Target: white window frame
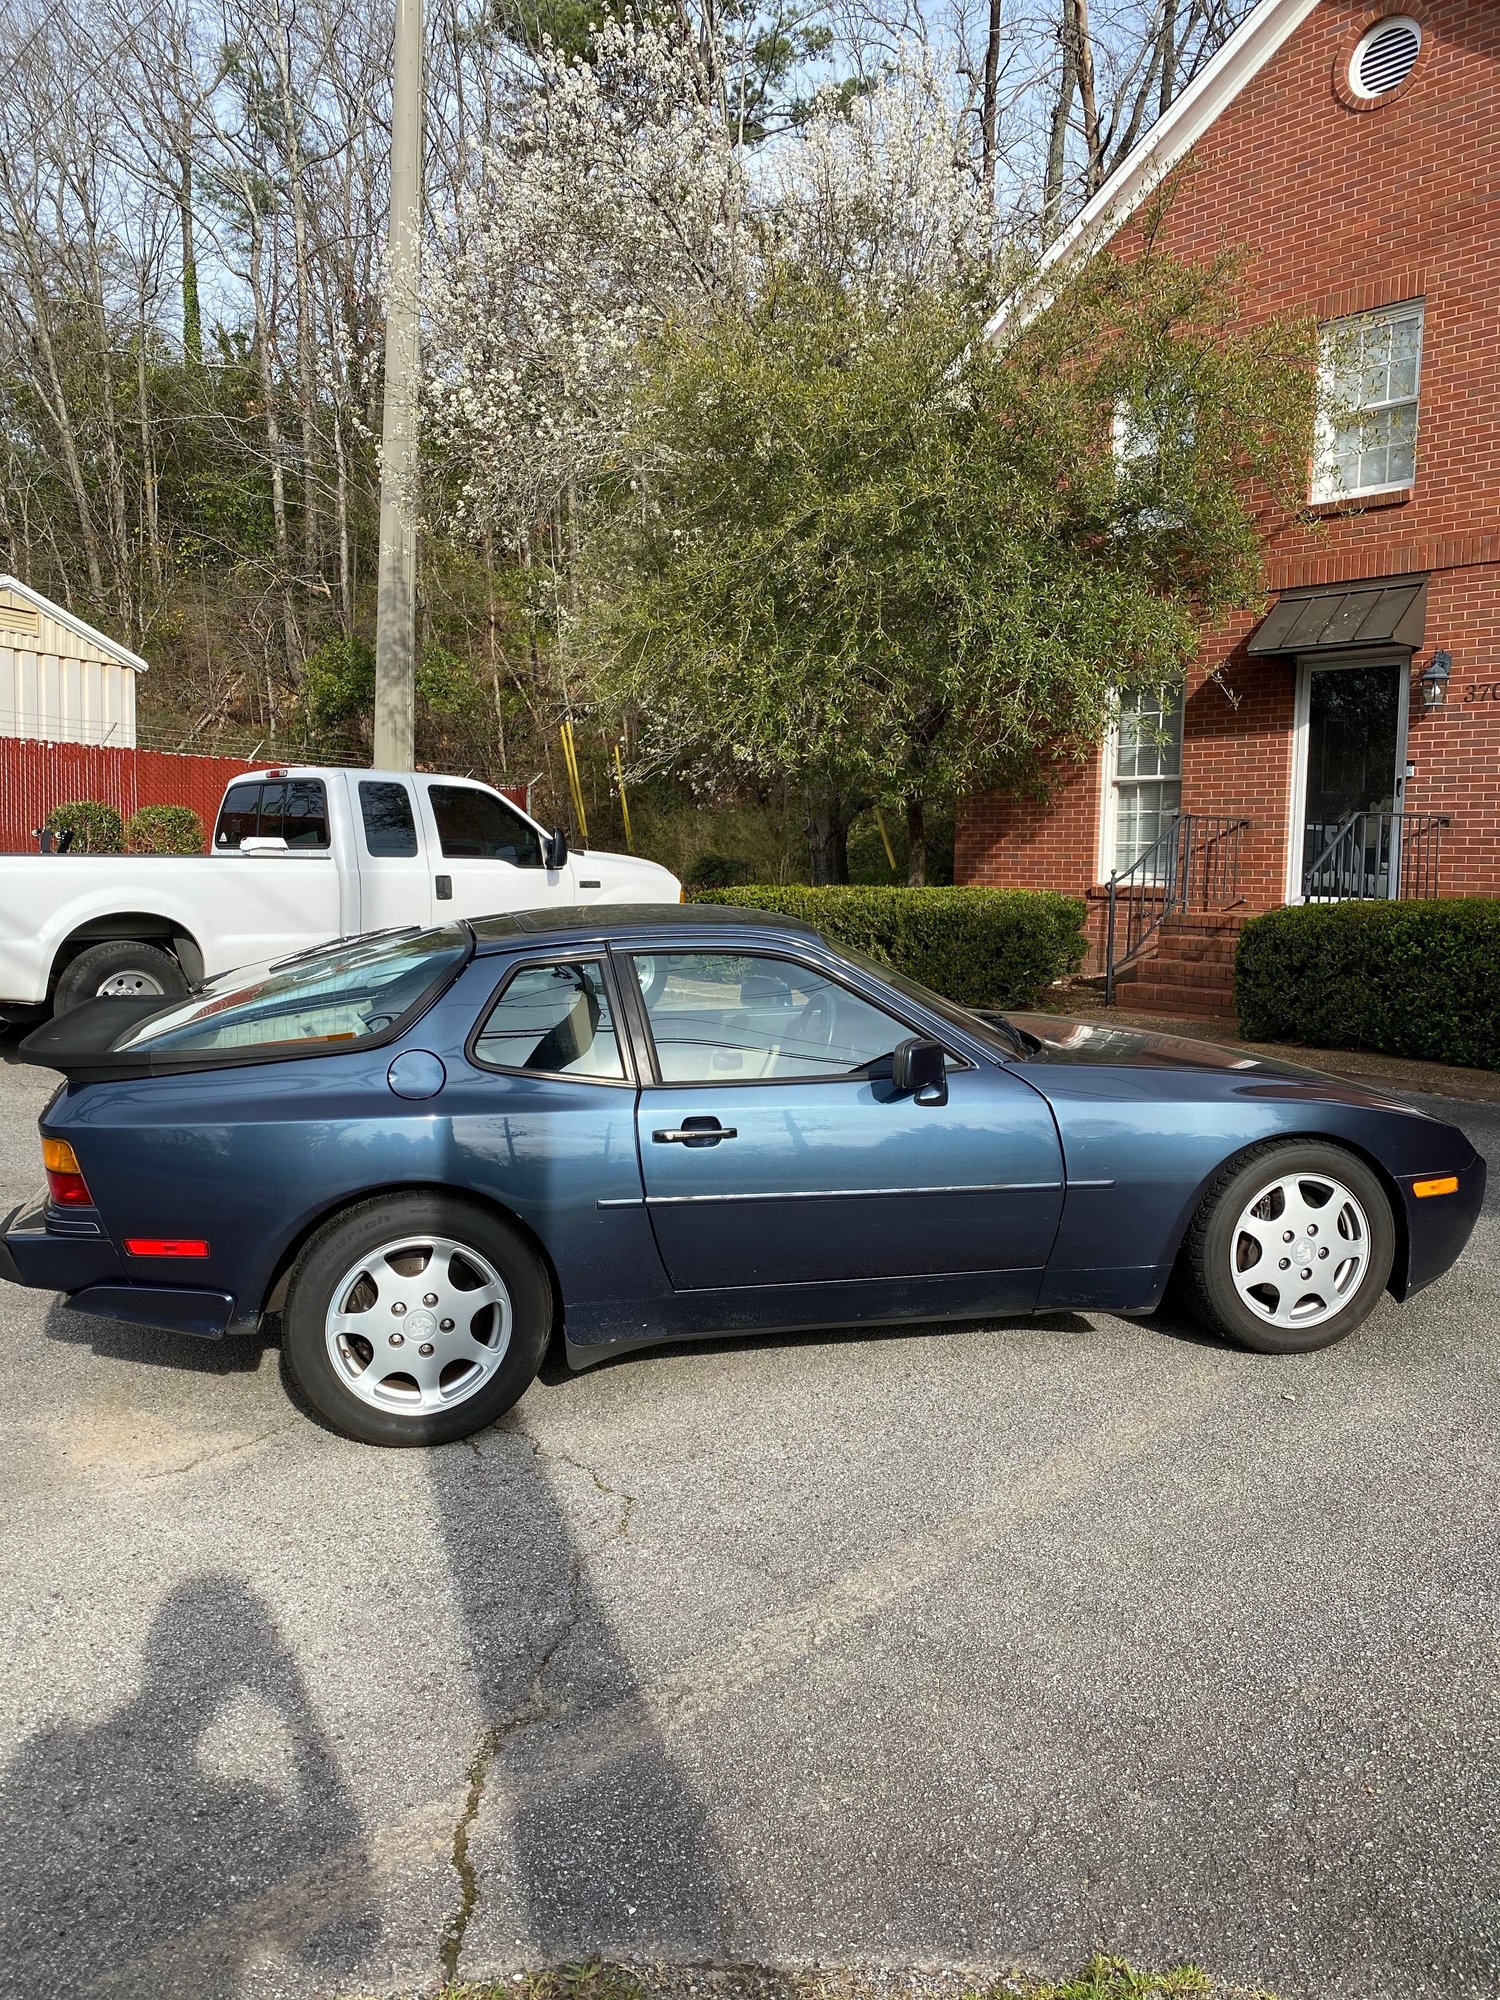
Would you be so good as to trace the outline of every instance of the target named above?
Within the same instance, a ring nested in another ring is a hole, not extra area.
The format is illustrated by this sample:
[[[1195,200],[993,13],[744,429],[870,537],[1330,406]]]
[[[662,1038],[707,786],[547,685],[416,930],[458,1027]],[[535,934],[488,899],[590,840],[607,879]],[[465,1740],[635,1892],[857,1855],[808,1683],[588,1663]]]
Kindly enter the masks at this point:
[[[1159,776],[1122,776],[1119,771],[1120,724],[1118,718],[1110,727],[1101,750],[1100,771],[1100,808],[1098,850],[1098,882],[1107,882],[1118,865],[1119,788],[1123,785],[1173,784],[1177,786],[1180,811],[1183,752],[1183,728],[1186,690],[1182,689],[1177,702],[1177,771]]]
[[[1320,329],[1319,402],[1315,438],[1316,456],[1309,495],[1313,504],[1329,504],[1385,492],[1399,491],[1415,481],[1417,424],[1419,420],[1425,327],[1425,301],[1410,300],[1328,322]],[[1336,468],[1337,427],[1331,408],[1336,391],[1337,369],[1334,344],[1363,328],[1415,318],[1418,327],[1414,389],[1409,396],[1377,398],[1339,413],[1345,423],[1371,415],[1409,408],[1413,414],[1413,472],[1410,480],[1381,479],[1347,487],[1340,482]]]

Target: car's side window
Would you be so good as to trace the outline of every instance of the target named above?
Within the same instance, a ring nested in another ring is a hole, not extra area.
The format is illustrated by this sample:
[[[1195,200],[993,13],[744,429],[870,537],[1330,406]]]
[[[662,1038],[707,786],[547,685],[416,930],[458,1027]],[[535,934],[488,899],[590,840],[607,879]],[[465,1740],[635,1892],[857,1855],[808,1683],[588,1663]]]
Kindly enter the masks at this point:
[[[518,811],[495,794],[470,786],[429,784],[428,793],[444,858],[501,860],[517,867],[540,869],[544,863],[539,832]]]
[[[632,961],[645,1004],[662,1079],[666,1083],[844,1076],[868,1069],[885,1058],[912,1033],[901,1022],[848,989],[796,961],[768,955],[699,950],[636,956]]]
[[[474,1057],[482,1066],[602,1080],[623,1080],[626,1076],[601,964],[593,960],[524,965],[505,984],[473,1044]]]
[[[418,844],[411,796],[406,784],[394,781],[364,780],[358,787],[366,849],[372,857],[407,858],[417,856]]]

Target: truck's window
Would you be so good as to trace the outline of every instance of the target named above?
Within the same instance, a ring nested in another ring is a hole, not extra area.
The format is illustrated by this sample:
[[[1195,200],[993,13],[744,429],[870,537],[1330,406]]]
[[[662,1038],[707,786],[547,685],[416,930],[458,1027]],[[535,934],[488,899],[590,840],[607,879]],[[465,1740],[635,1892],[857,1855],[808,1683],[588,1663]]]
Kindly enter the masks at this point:
[[[363,781],[358,786],[366,849],[373,857],[411,857],[418,853],[418,845],[411,797],[407,787],[399,782]]]
[[[216,828],[215,847],[237,849],[244,838],[256,836],[259,826],[259,810],[263,785],[258,782],[232,785],[227,791]]]
[[[521,967],[506,984],[474,1043],[473,1055],[480,1064],[499,1068],[608,1080],[623,1080],[625,1073],[610,1012],[607,988],[598,962],[565,962]]]
[[[498,859],[522,868],[542,868],[543,862],[541,839],[535,828],[517,811],[497,795],[474,787],[430,784],[428,792],[444,858]]]
[[[119,1050],[149,1047],[156,1053],[315,1053],[321,1047],[348,1047],[397,1027],[431,1001],[468,954],[471,940],[465,927],[452,925],[332,946],[279,964],[238,970],[208,984],[200,994],[137,1025],[113,1045]]]
[[[246,782],[229,787],[215,831],[215,848],[238,849],[246,838],[280,838],[291,848],[326,848],[329,844],[325,786],[321,780],[297,779]]]

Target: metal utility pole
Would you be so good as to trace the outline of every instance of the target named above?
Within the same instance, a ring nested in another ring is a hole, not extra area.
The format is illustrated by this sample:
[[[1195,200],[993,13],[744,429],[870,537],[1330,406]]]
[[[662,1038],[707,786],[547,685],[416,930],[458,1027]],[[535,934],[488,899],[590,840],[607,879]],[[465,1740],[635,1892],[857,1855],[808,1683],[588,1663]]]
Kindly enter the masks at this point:
[[[373,761],[376,768],[411,769],[414,759],[414,681],[416,658],[416,597],[417,403],[419,384],[419,305],[423,120],[423,37],[421,0],[396,0],[378,580]]]

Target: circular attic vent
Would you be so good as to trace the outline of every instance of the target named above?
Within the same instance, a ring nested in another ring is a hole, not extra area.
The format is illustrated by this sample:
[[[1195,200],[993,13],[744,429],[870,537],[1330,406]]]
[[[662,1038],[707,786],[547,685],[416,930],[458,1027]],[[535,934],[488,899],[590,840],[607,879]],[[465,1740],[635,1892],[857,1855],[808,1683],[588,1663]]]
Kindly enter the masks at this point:
[[[1355,49],[1350,64],[1350,84],[1362,97],[1378,97],[1395,89],[1410,73],[1421,49],[1422,33],[1419,23],[1409,16],[1393,15],[1380,20],[1362,36]]]

